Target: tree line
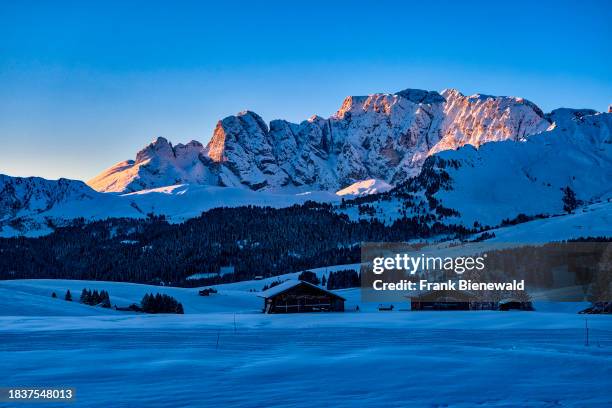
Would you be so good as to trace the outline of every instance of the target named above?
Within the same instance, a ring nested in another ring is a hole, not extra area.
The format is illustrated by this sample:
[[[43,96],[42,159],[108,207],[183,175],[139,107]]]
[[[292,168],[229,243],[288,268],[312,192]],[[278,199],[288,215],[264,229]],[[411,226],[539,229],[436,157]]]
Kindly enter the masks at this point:
[[[323,266],[359,262],[361,242],[394,242],[443,234],[459,237],[474,232],[461,226],[449,226],[418,217],[402,218],[389,225],[376,221],[351,221],[347,215],[336,213],[330,205],[310,203],[279,209],[261,207],[215,208],[181,224],[171,224],[162,217],[151,217],[144,219],[110,219],[88,223],[80,218],[68,226],[57,228],[52,234],[37,238],[0,238],[0,279],[35,278],[56,278],[118,281],[182,285],[204,285],[250,279],[256,276],[268,277]],[[218,271],[222,265],[235,265],[235,274],[198,281],[186,281],[187,277],[193,274]]]

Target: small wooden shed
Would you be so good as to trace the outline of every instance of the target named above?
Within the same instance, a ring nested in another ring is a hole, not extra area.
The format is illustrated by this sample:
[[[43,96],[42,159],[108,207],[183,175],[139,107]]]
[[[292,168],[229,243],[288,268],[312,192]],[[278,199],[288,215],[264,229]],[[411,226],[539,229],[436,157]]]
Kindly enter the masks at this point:
[[[288,280],[263,292],[258,296],[264,298],[264,313],[293,313],[316,312],[343,312],[345,299],[337,294],[305,281],[295,280]]]
[[[534,309],[532,303],[533,302],[512,298],[507,298],[499,301],[499,310],[502,311],[516,310],[525,311],[533,311]]]
[[[415,311],[424,310],[471,310],[471,304],[474,300],[474,296],[468,292],[453,290],[433,290],[431,291],[423,292],[417,295],[410,297],[411,306],[411,310]]]

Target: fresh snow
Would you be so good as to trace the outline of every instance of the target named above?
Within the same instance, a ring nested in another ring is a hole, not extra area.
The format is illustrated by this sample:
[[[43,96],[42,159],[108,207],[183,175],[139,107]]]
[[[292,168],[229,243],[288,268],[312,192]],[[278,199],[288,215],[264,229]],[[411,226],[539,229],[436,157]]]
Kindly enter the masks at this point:
[[[263,286],[263,280],[216,286],[220,293],[205,297],[197,296],[197,289],[174,288],[111,282],[52,280],[0,281],[0,369],[6,386],[68,386],[77,388],[77,407],[117,406],[182,407],[215,406],[235,407],[258,406],[286,406],[303,407],[331,405],[341,407],[467,406],[534,407],[565,406],[607,406],[612,404],[612,318],[604,315],[585,316],[576,314],[585,304],[536,303],[537,312],[377,312],[374,305],[360,303],[358,288],[335,291],[347,299],[347,312],[276,315],[262,314],[263,300],[248,289]],[[112,303],[137,302],[145,292],[162,292],[174,296],[184,304],[186,315],[147,315],[107,310],[49,297],[52,290],[61,297],[68,287],[76,300],[83,287],[109,290]],[[584,318],[588,318],[590,345],[584,346]],[[362,312],[350,312],[359,303]]]
[[[298,273],[214,286],[219,292],[203,298],[196,289],[113,282],[66,280],[0,280],[0,373],[4,386],[68,386],[77,388],[77,407],[274,406],[311,407],[497,406],[501,407],[612,406],[612,317],[604,315],[578,315],[587,303],[535,302],[536,312],[408,312],[409,302],[401,302],[393,312],[377,312],[377,304],[363,302],[358,288],[333,291],[346,299],[346,313],[263,315],[262,287],[276,281],[284,282],[268,291],[268,295],[294,284]],[[395,93],[348,97],[336,114],[327,119],[315,116],[299,124],[278,120],[268,124],[249,110],[220,121],[208,146],[196,142],[174,145],[159,137],[129,161],[120,162],[88,182],[0,176],[0,236],[40,235],[73,218],[146,217],[149,213],[166,215],[171,222],[180,222],[215,207],[249,205],[282,207],[310,200],[328,202],[385,191],[418,173],[425,158],[433,154],[448,164],[449,183],[434,195],[446,207],[458,210],[462,216],[444,218],[443,222],[494,226],[520,213],[550,217],[494,230],[495,237],[486,241],[503,243],[544,242],[588,236],[612,236],[612,115],[586,110],[559,109],[545,115],[532,103],[521,98],[480,95],[465,96],[454,90],[438,92],[407,90]],[[185,315],[149,315],[81,305],[78,301],[82,288],[109,291],[112,305],[125,306],[139,302],[146,293],[166,293],[184,304]],[[402,216],[404,202],[391,193],[371,203],[384,223]],[[571,214],[563,214],[561,187],[571,186],[583,204]],[[360,268],[356,263],[312,269],[320,278],[334,270]],[[356,206],[342,210],[353,219],[361,218]],[[69,288],[75,301],[62,300]],[[587,325],[590,345],[584,344]],[[423,190],[413,195],[424,200]]]
[[[574,213],[536,220],[503,228],[494,229],[489,232],[496,234],[494,238],[487,240],[487,242],[498,242],[539,243],[574,239],[582,237],[612,237],[612,201],[599,203],[577,209]]]
[[[468,225],[478,220],[482,225],[495,225],[505,218],[512,218],[520,213],[535,215],[541,213],[550,215],[563,213],[562,188],[568,186],[575,191],[578,199],[587,202],[612,198],[612,114],[600,114],[587,117],[566,127],[558,127],[548,132],[532,136],[525,143],[502,142],[485,144],[478,149],[467,147],[451,152],[442,152],[439,156],[446,160],[459,160],[461,167],[457,169],[447,169],[453,182],[453,189],[439,192],[436,197],[441,200],[444,206],[457,209],[461,214],[461,221]]]
[[[302,284],[308,285],[314,288],[320,287],[319,288],[333,294],[333,292],[321,287],[308,282],[302,281],[295,279],[291,279],[285,281],[262,292],[258,296],[263,298],[267,298],[272,297],[288,290]]]
[[[367,180],[359,181],[354,183],[349,186],[342,189],[336,192],[336,195],[344,197],[349,198],[366,195],[376,194],[385,192],[390,190],[394,187],[382,180],[372,179]]]
[[[179,185],[160,189],[147,190],[119,196],[135,204],[145,213],[152,212],[156,214],[166,214],[172,221],[176,222],[197,216],[209,209],[221,207],[234,207],[251,205],[256,206],[268,206],[278,208],[286,207],[296,204],[301,204],[307,201],[330,202],[335,202],[340,200],[332,192],[316,191],[296,193],[286,192],[256,192],[238,188],[195,185]]]
[[[476,223],[492,227],[499,225],[503,219],[512,219],[521,213],[529,215],[558,215],[563,213],[562,188],[569,186],[586,205],[612,198],[612,113],[594,114],[587,110],[559,109],[546,116],[555,122],[547,131],[524,138],[527,131],[522,121],[517,129],[524,129],[519,141],[509,140],[481,144],[478,150],[472,146],[442,151],[431,158],[436,163],[447,163],[446,167],[433,169],[448,173],[449,181],[433,195],[442,205],[458,211],[461,217],[441,217],[440,222],[472,226]],[[389,184],[382,179],[363,179],[337,192],[309,190],[314,184],[304,181],[300,186],[290,185],[275,188],[271,185],[258,191],[243,187],[219,187],[188,178],[194,183],[166,185],[125,194],[99,193],[79,181],[12,177],[1,175],[0,180],[0,236],[8,237],[18,235],[37,236],[51,232],[54,225],[63,225],[66,221],[79,217],[90,221],[110,217],[145,217],[149,214],[164,214],[171,222],[180,222],[195,216],[208,209],[223,206],[253,205],[283,207],[308,201],[337,202],[343,197],[380,193],[389,189]],[[406,199],[393,195],[393,190],[383,199],[369,203],[376,209],[375,218],[388,224],[403,216],[423,215],[422,211],[430,211],[424,196],[425,186],[413,195],[421,207],[405,207]],[[345,118],[349,112],[366,116],[372,114],[356,109],[383,109],[390,100],[400,103],[400,98],[409,98],[404,103],[414,104],[414,100],[437,101],[433,96],[414,92],[382,98],[366,97],[347,101],[337,117]],[[159,139],[138,155],[142,159],[157,161],[162,153],[170,160],[187,163],[185,156],[190,149],[199,149],[201,145],[194,143],[172,147],[165,139]],[[482,104],[482,110],[487,106],[520,106],[521,110],[536,109],[524,100],[509,101],[481,95],[468,98],[459,104]],[[234,126],[243,125],[265,130],[261,120],[243,118],[242,122],[228,121]],[[340,210],[353,219],[371,218],[367,213],[361,214],[355,205]],[[242,184],[237,176],[225,169],[226,185]],[[263,182],[254,170],[252,183]],[[323,119],[316,117],[307,122],[313,125]],[[382,103],[379,108],[371,108],[371,103]],[[332,171],[324,177],[336,177]],[[351,114],[353,126],[357,118]],[[327,187],[335,185],[331,180]]]
[[[341,198],[330,192],[321,192],[317,191],[296,193],[255,192],[247,189],[182,184],[125,194],[98,193],[79,181],[67,180],[68,188],[48,180],[0,176],[0,190],[6,188],[31,182],[28,187],[17,191],[13,196],[1,196],[0,205],[4,201],[7,209],[22,205],[17,212],[0,213],[0,236],[9,237],[17,235],[38,236],[53,232],[48,223],[61,225],[68,221],[81,217],[89,221],[104,219],[111,217],[144,218],[149,214],[166,215],[169,222],[180,222],[200,215],[203,211],[220,207],[233,207],[250,205],[280,208],[303,203],[309,200],[321,202],[337,202]],[[16,228],[10,221],[20,219],[21,228]],[[37,197],[35,201],[24,198]]]
[[[421,207],[405,207],[406,199],[391,192],[380,200],[367,203],[375,208],[375,217],[383,222],[390,223],[403,216],[423,215],[422,208],[429,208],[424,192],[438,175],[445,173],[449,176],[432,196],[443,206],[458,211],[460,216],[443,217],[439,221],[448,224],[461,224],[472,228],[475,222],[483,226],[496,227],[505,219],[514,219],[518,214],[552,216],[564,214],[563,188],[570,187],[575,193],[577,198],[585,205],[612,200],[612,114],[606,113],[583,116],[570,114],[573,109],[555,113],[556,123],[550,130],[530,137],[524,142],[506,141],[486,143],[477,148],[468,145],[455,150],[443,151],[430,158],[433,166],[429,168],[430,174],[423,178],[422,184],[417,186],[417,191],[407,191]],[[353,219],[371,218],[370,214],[360,214],[356,205],[342,210]]]

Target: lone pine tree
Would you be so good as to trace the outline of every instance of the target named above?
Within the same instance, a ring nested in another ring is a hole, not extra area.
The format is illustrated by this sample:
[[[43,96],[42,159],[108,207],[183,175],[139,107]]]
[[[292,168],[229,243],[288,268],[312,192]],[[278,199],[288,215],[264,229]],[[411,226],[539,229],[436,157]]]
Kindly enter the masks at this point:
[[[568,185],[562,189],[563,195],[562,201],[564,206],[563,207],[564,211],[568,213],[572,213],[578,206],[578,201],[576,197],[575,193]]]

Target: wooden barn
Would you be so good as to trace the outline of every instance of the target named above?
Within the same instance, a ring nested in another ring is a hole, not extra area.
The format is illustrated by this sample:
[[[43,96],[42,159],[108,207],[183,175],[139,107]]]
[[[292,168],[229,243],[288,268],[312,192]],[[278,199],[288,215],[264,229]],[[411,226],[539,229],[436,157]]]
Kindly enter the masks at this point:
[[[474,296],[467,292],[452,290],[432,290],[434,291],[423,292],[417,295],[410,297],[411,305],[411,310],[415,311],[428,310],[471,310],[472,303],[474,300]]]
[[[527,311],[533,311],[534,309],[532,303],[529,301],[511,298],[507,298],[500,301],[498,307],[500,311],[508,311],[512,310]]]
[[[263,292],[259,296],[265,299],[263,313],[293,313],[316,312],[343,312],[345,299],[332,292],[310,283],[304,281],[294,280],[288,280]]]

